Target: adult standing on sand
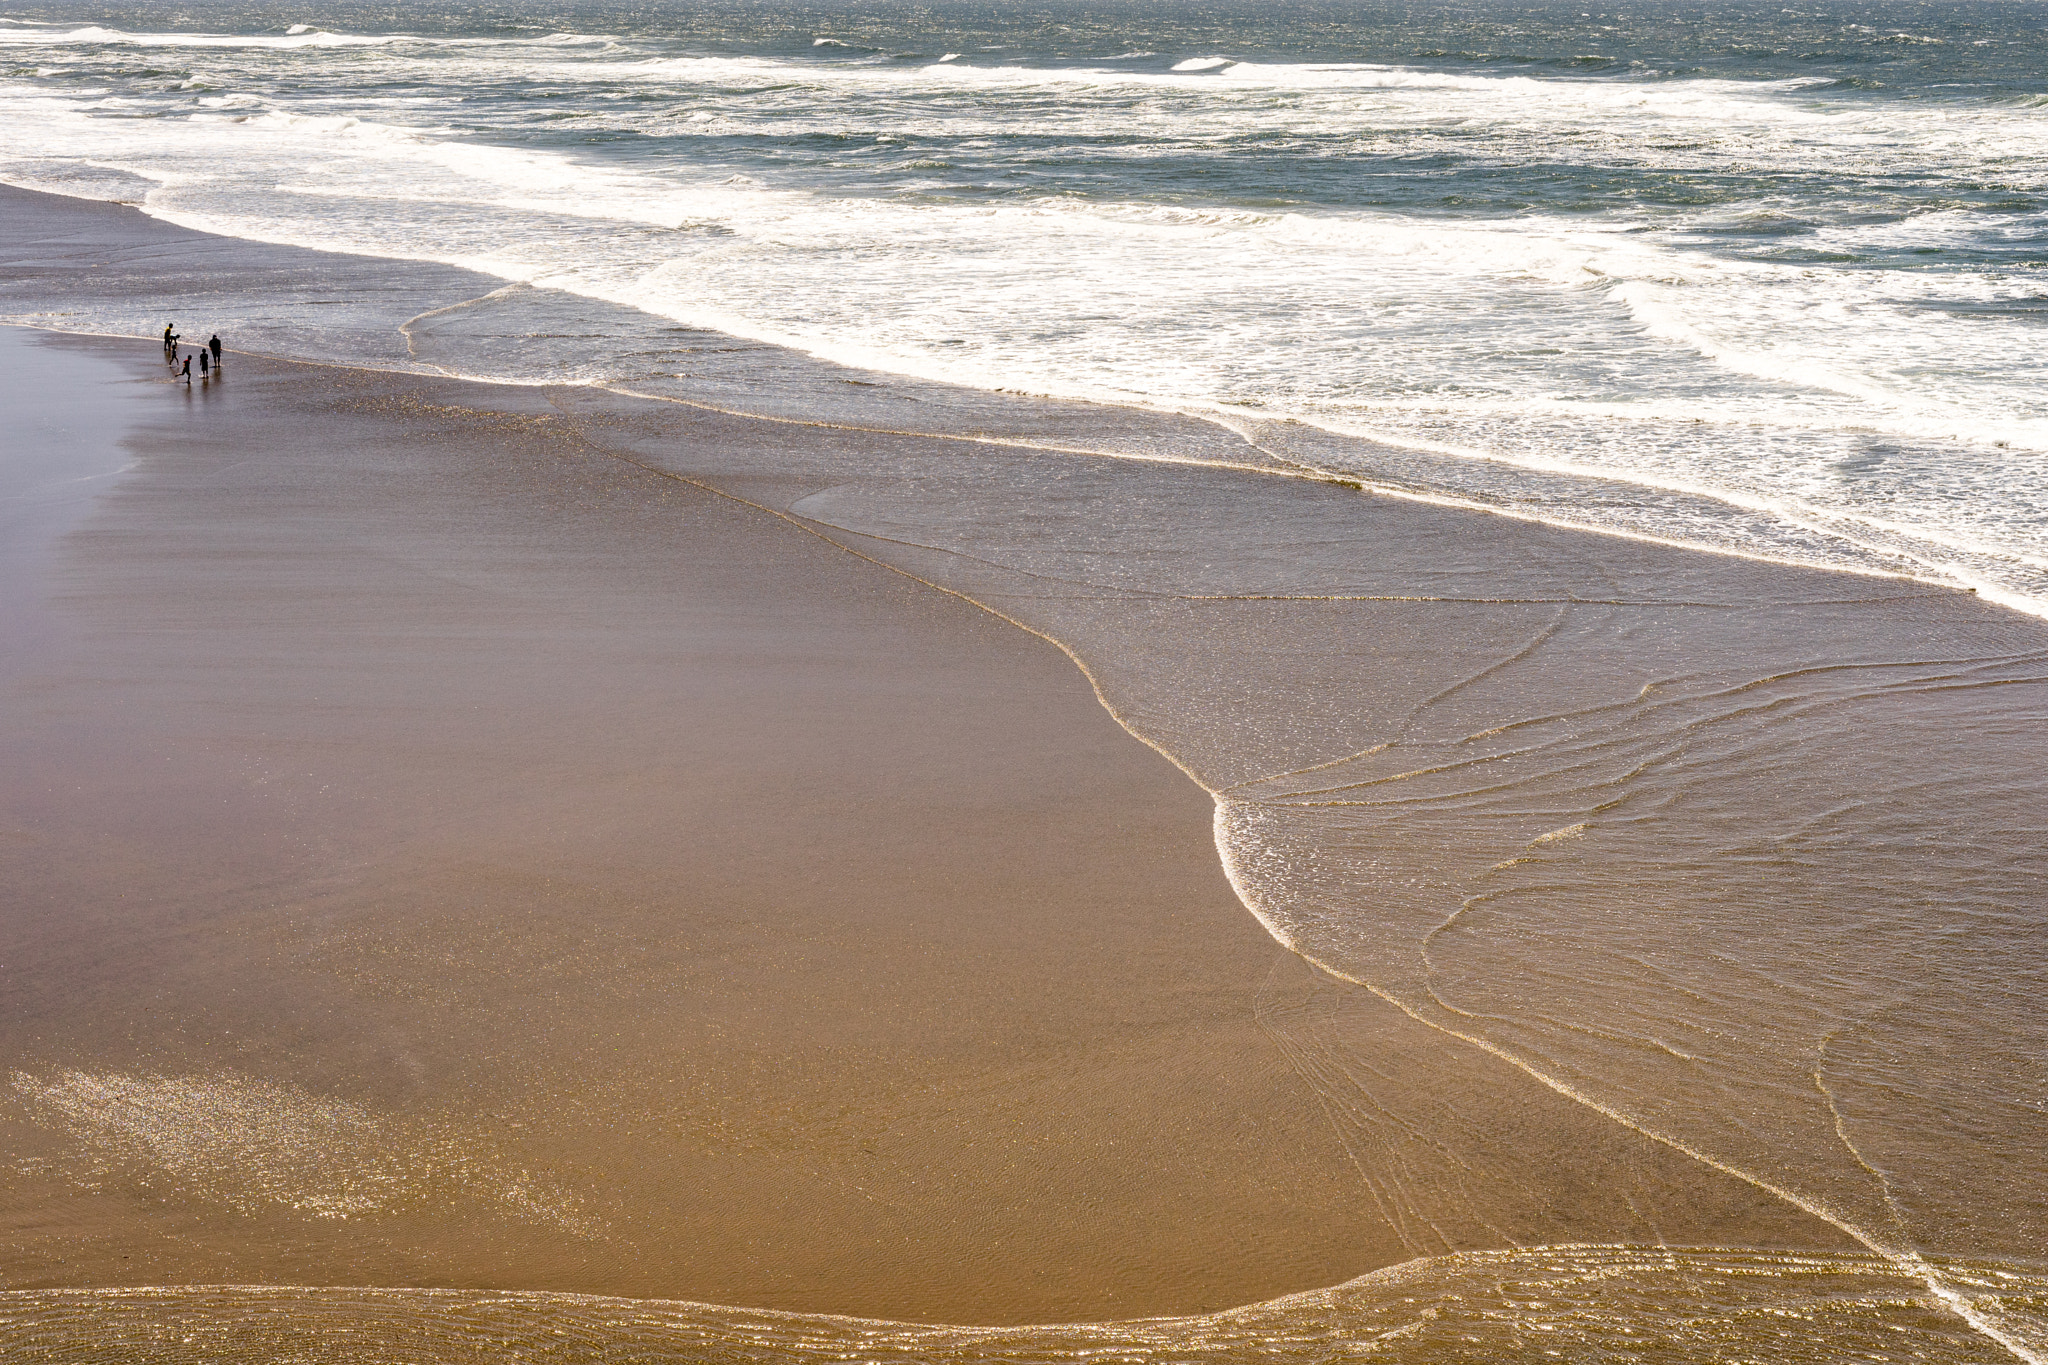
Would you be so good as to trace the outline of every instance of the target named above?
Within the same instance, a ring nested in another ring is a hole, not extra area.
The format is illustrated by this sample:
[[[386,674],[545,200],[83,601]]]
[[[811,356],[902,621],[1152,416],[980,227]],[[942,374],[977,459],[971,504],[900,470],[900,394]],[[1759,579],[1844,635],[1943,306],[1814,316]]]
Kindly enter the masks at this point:
[[[163,336],[163,345],[167,359],[176,360],[175,349],[179,336],[174,332],[175,323],[167,323]]]
[[[206,347],[211,351],[213,365],[216,370],[220,367],[223,348],[224,347],[216,331],[211,337]]]

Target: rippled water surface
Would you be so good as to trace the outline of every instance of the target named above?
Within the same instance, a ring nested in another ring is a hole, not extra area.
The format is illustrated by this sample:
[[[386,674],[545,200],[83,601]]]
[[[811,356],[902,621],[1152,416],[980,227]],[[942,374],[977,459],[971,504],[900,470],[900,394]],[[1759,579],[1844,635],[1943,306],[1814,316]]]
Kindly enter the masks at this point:
[[[1804,562],[1871,566],[1972,585],[2018,604],[2048,600],[2048,376],[2042,369],[2048,45],[2031,4],[1674,8],[1053,7],[1025,10],[747,7],[668,13],[600,6],[409,10],[399,31],[381,10],[18,8],[0,30],[0,177],[131,201],[178,222],[237,235],[449,262],[903,375],[1235,414],[1290,457],[1371,480],[1410,477],[1365,435],[1427,459],[1432,490],[1560,518],[1528,472],[1575,471],[1620,480],[1576,521]],[[618,373],[622,359],[584,338],[535,337],[526,365],[559,374]]]

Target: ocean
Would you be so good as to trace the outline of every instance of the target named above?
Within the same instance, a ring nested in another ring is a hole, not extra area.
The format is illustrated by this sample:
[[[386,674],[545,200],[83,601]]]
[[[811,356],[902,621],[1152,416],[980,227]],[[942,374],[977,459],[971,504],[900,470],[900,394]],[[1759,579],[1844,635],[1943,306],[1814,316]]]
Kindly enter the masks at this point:
[[[1205,1318],[996,1332],[564,1298],[450,1308],[443,1354],[568,1331],[604,1343],[714,1340],[731,1359],[1181,1359],[2048,1360],[2048,1038],[2041,888],[2048,873],[2048,649],[2048,30],[2037,4],[1948,5],[834,7],[19,7],[0,24],[0,182],[127,205],[192,230],[390,263],[390,290],[278,291],[212,276],[207,318],[242,349],[541,386],[650,468],[676,457],[627,400],[765,417],[817,435],[716,477],[809,481],[782,512],[854,549],[984,605],[1067,649],[1115,716],[1215,798],[1218,855],[1248,910],[1331,984],[1330,1006],[1264,1018],[1367,1174],[1360,1215],[1390,1226],[1413,1258],[1348,1285]],[[9,303],[9,319],[62,330],[152,336],[167,320],[132,258],[119,279]],[[266,1293],[177,1300],[196,1339],[272,1309]],[[372,1292],[304,1291],[295,1332],[386,1313]],[[1409,1041],[1377,1055],[1343,1021],[1353,999],[1383,1010]],[[1423,508],[1398,536],[1362,519],[1363,493]],[[489,285],[425,305],[411,284],[458,269]],[[40,1324],[116,1311],[50,1291]],[[861,431],[940,438],[897,451],[845,439]],[[1567,1127],[1589,1115],[1636,1167]],[[1753,1238],[1704,1246],[1686,1232],[1734,1226]]]
[[[2048,602],[2048,361],[2044,361],[2048,38],[2031,3],[1680,7],[1055,6],[1042,8],[431,6],[14,7],[0,29],[0,173],[9,183],[133,202],[175,223],[244,238],[454,265],[891,375],[1196,413],[1289,459],[1356,479],[1582,525],[1795,562],[1869,568],[1970,587],[2027,611]],[[517,357],[437,353],[448,370],[497,377],[641,377],[632,348],[542,326]]]

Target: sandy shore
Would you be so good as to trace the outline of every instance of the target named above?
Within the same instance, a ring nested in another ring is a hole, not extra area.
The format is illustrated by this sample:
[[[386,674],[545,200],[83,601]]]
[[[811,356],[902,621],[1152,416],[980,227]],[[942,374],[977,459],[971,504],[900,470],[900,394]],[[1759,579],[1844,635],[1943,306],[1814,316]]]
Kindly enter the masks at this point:
[[[111,411],[134,468],[94,504],[62,503],[42,523],[76,522],[49,555],[11,564],[10,598],[44,597],[61,628],[16,667],[1,748],[8,847],[5,1045],[17,1075],[3,1135],[25,1174],[7,1194],[0,1271],[8,1287],[253,1281],[546,1287],[956,1321],[1044,1320],[1213,1308],[1343,1279],[1385,1255],[1357,1233],[1358,1178],[1312,1095],[1256,1021],[1260,1001],[1315,989],[1237,903],[1216,865],[1203,793],[1110,721],[1066,658],[993,617],[747,508],[592,452],[531,392],[231,358],[226,380],[193,392],[165,382],[152,346],[14,333],[4,372],[45,412],[99,415],[66,457],[103,470]]]
[[[231,355],[226,379],[186,390],[141,342],[5,333],[10,408],[35,431],[35,459],[7,463],[0,783],[5,892],[0,1139],[16,1175],[0,1208],[0,1287],[215,1284],[533,1288],[962,1324],[1102,1320],[1244,1305],[1434,1255],[1594,1244],[1625,1248],[1659,1303],[1693,1303],[1667,1247],[1855,1252],[1890,1197],[1839,1132],[1911,1106],[1835,1098],[1875,1076],[1844,1044],[1915,970],[1927,933],[1839,935],[1946,868],[1926,847],[1971,850],[1946,900],[1985,924],[2032,895],[2028,736],[2037,730],[2039,625],[1942,588],[1698,554],[1231,468],[1076,456],[1016,437],[1085,429],[1086,407],[891,388],[680,328],[631,353],[670,385],[511,387]],[[243,250],[118,208],[0,192],[0,295],[190,313]],[[363,339],[471,295],[446,353],[517,359],[518,325],[617,322],[492,310],[491,282],[448,269],[249,247],[248,326],[281,347],[331,284]],[[1237,809],[1277,821],[1240,877],[1372,989],[1340,984],[1277,948],[1222,876],[1202,788],[1116,725],[1071,660],[975,600],[1073,647],[1118,712]],[[1898,1129],[1941,1178],[1968,1187],[1939,1105]],[[1894,792],[1914,831],[1833,832],[1875,792]],[[1187,457],[1180,428],[1104,410],[1125,444]],[[1844,962],[1867,979],[1802,1015],[1785,974],[1838,983]],[[1547,1066],[1616,1098],[1608,1110],[1540,1077]],[[1512,1046],[1472,1047],[1476,1019]]]

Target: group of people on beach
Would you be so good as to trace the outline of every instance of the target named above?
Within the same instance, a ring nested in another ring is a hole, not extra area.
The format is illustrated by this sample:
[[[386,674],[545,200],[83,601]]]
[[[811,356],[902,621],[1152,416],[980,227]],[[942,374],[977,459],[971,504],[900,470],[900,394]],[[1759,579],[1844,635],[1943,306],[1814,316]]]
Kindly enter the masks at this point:
[[[189,386],[192,374],[192,356],[184,356],[181,361],[180,338],[174,322],[167,324],[163,334],[163,347],[167,364]],[[197,346],[196,351],[202,383],[208,380],[212,373],[222,371],[223,343],[216,332],[208,341]]]

